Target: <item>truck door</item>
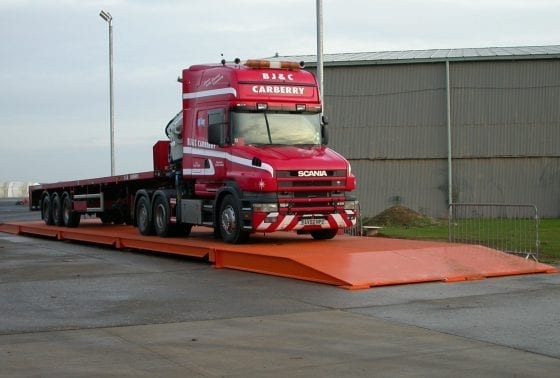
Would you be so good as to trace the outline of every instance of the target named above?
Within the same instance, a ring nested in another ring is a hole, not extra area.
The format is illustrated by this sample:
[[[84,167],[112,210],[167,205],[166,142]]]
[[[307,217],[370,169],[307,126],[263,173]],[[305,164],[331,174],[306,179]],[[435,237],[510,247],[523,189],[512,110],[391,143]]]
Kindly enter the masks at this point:
[[[225,150],[217,144],[211,144],[208,140],[208,133],[209,127],[215,130],[221,130],[225,144],[225,133],[226,121],[225,116],[226,114],[225,109],[212,109],[208,110],[204,109],[199,111],[197,115],[196,124],[188,141],[189,149],[192,153],[192,164],[191,171],[193,176],[212,181],[224,176],[225,172]]]
[[[226,129],[227,125],[226,120],[226,113],[225,109],[214,109],[208,111],[208,128],[207,132],[219,133],[220,144],[208,144],[216,152],[211,155],[209,161],[205,163],[206,174],[209,176],[214,176],[217,180],[225,177],[226,164],[225,163],[225,151],[223,146],[227,145],[226,136]]]
[[[196,119],[196,124],[192,131],[191,137],[189,140],[189,146],[191,146],[192,154],[192,172],[193,176],[200,176],[204,175],[204,169],[206,156],[202,147],[203,145],[203,141],[207,140],[207,115],[205,110],[203,110],[198,112]]]

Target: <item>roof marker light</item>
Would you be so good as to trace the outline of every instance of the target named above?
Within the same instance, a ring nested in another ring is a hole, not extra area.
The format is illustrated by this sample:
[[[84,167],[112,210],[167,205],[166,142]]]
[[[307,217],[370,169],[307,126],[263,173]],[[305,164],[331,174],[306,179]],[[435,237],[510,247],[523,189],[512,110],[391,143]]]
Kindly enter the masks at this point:
[[[304,66],[303,62],[298,63],[294,62],[286,61],[274,61],[272,62],[267,60],[263,60],[249,59],[244,63],[247,67],[260,69],[264,69],[268,68],[277,69],[298,70]]]

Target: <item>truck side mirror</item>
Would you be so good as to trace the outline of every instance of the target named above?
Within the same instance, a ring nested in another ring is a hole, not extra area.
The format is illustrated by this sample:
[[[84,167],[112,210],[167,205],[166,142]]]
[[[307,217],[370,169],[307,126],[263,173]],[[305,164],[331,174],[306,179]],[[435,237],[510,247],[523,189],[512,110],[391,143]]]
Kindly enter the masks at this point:
[[[220,145],[218,146],[222,147],[225,145],[225,141],[224,124],[210,124],[208,127],[208,142],[211,144]]]
[[[328,143],[328,131],[326,126],[328,125],[329,121],[328,122],[328,118],[326,115],[322,115],[321,118],[321,144],[323,145],[327,145]]]
[[[322,124],[321,127],[321,144],[323,145],[327,145],[328,143],[328,132],[327,128],[325,124]]]

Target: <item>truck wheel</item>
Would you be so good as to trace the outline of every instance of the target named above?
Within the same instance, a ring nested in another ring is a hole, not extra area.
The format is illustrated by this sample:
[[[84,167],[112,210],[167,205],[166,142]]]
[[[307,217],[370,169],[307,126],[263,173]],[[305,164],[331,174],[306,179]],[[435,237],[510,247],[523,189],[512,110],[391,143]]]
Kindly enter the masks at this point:
[[[170,211],[169,204],[165,197],[160,195],[155,198],[153,212],[154,228],[157,235],[161,237],[165,237],[169,236],[173,233],[174,229],[174,225],[170,224]]]
[[[53,221],[54,225],[58,226],[62,226],[63,224],[62,213],[62,203],[60,197],[57,193],[53,193],[51,199],[52,211]]]
[[[62,214],[63,222],[64,226],[73,228],[78,226],[80,222],[81,217],[80,213],[74,212],[72,209],[72,203],[69,193],[65,192],[62,197]]]
[[[54,224],[52,211],[52,204],[50,196],[48,194],[44,194],[42,199],[41,202],[41,212],[42,218],[46,225],[52,225]]]
[[[219,214],[218,225],[222,239],[224,242],[232,244],[238,244],[246,242],[250,234],[246,231],[242,230],[242,222],[240,216],[240,203],[231,195],[227,195],[222,201]]]
[[[154,228],[150,218],[150,202],[148,198],[143,196],[138,199],[136,206],[136,223],[140,233],[143,235],[154,235]]]
[[[323,230],[318,230],[310,231],[310,233],[313,238],[317,240],[326,240],[331,239],[335,237],[338,231],[337,229],[321,229]]]

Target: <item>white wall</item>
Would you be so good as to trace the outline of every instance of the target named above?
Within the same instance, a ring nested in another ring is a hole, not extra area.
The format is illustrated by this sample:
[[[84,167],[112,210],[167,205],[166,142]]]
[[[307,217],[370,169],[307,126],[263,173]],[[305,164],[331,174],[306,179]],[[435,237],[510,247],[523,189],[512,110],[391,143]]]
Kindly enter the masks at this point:
[[[21,198],[28,197],[29,189],[29,185],[37,185],[32,182],[0,182],[0,198]]]

